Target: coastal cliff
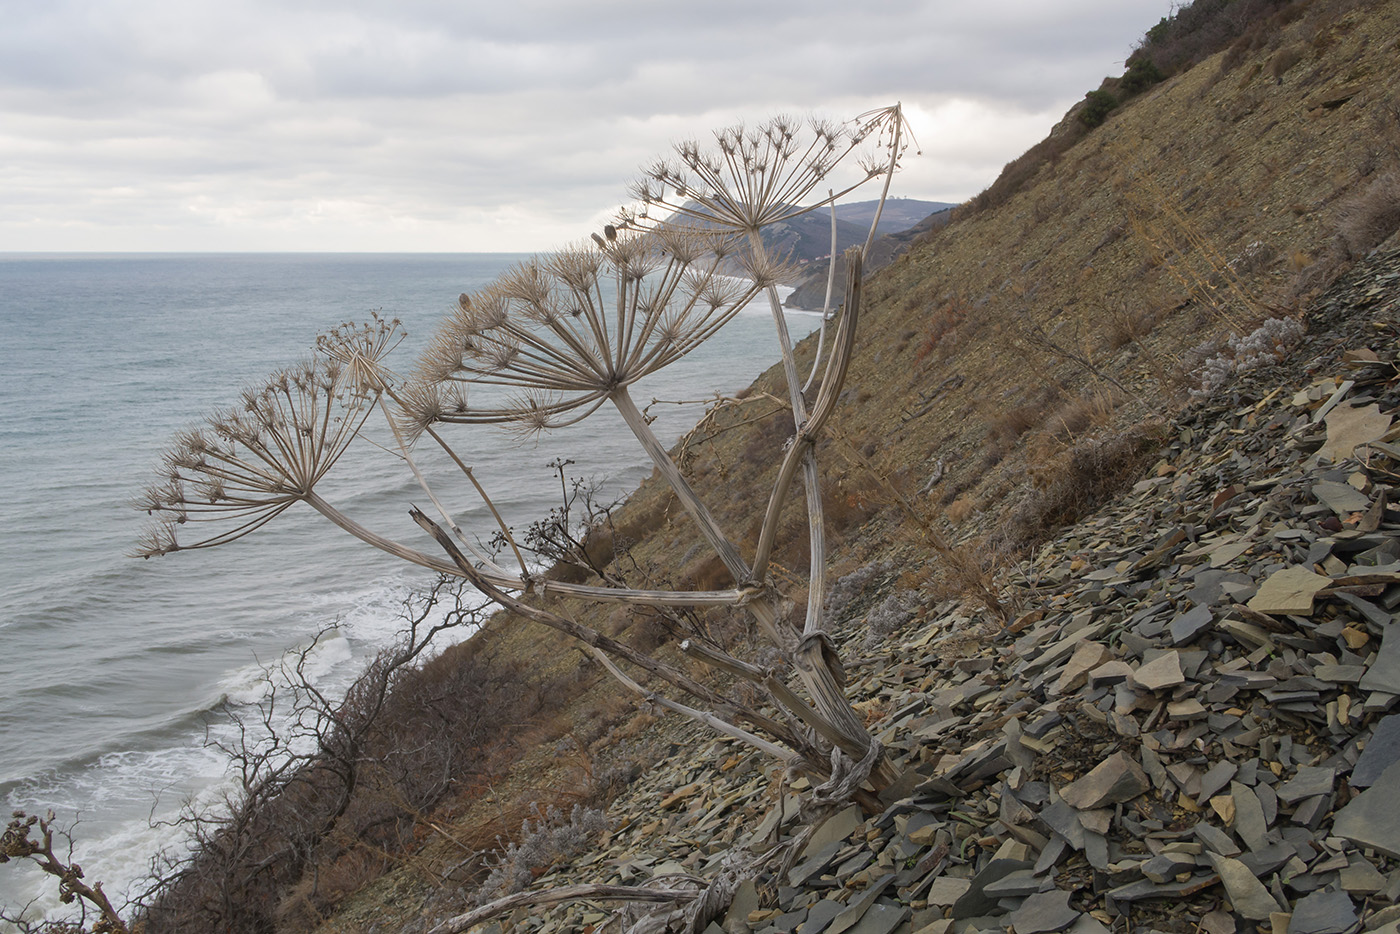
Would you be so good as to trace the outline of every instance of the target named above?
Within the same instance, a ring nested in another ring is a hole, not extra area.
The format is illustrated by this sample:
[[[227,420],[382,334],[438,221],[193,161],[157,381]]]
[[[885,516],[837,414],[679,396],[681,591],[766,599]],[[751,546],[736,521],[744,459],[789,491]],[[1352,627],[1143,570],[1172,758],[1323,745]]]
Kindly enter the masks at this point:
[[[981,195],[917,238],[866,284],[867,307],[849,384],[823,449],[833,562],[827,624],[848,661],[848,691],[905,776],[876,815],[841,806],[802,812],[809,790],[754,754],[637,705],[565,641],[504,615],[424,669],[430,681],[486,656],[508,670],[514,718],[472,744],[472,754],[430,808],[401,808],[389,823],[345,824],[297,875],[260,890],[259,914],[277,931],[427,931],[508,890],[714,879],[763,846],[792,843],[792,861],[738,884],[710,923],[730,931],[1097,930],[1105,926],[1214,931],[1317,915],[1343,931],[1396,898],[1391,836],[1373,838],[1380,774],[1358,783],[1365,745],[1391,728],[1389,601],[1398,583],[1359,566],[1393,564],[1388,425],[1353,443],[1331,431],[1331,412],[1393,410],[1398,290],[1391,214],[1400,168],[1400,11],[1391,3],[1260,3],[1228,30],[1203,12],[1195,33],[1186,9],[1147,35],[1142,54],[1163,59],[1153,81],[1109,80],[1055,131]],[[784,433],[779,373],[768,373],[683,440],[677,459],[698,485],[730,491],[711,506],[721,524],[747,530],[773,479],[745,450]],[[589,543],[593,558],[703,589],[730,583],[672,497],[656,480],[644,484]],[[581,900],[550,909],[523,907],[489,922],[502,930],[624,930],[612,902]],[[596,628],[686,663],[659,617],[593,610]],[[1320,579],[1304,605],[1275,578],[1295,567]],[[718,612],[706,624],[737,653],[746,649],[734,623]],[[798,579],[807,559],[797,535],[775,561]]]

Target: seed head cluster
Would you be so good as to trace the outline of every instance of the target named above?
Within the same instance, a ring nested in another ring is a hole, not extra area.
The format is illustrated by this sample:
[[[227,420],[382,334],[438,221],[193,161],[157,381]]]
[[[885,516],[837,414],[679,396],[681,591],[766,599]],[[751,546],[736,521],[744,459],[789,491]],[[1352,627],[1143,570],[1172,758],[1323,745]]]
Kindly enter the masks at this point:
[[[135,552],[144,558],[190,548],[209,547],[235,540],[257,529],[309,494],[352,442],[376,398],[356,384],[364,372],[325,355],[273,373],[262,386],[244,392],[239,405],[213,414],[204,427],[181,431],[163,458],[161,476],[135,504],[156,519],[146,530]],[[188,542],[176,537],[188,525],[196,530]]]
[[[531,432],[578,422],[606,402],[610,394],[676,361],[707,340],[782,270],[737,253],[732,238],[719,231],[688,224],[670,224],[649,232],[616,233],[592,242],[527,260],[476,293],[462,295],[452,316],[440,329],[420,362],[415,387],[404,394],[405,406],[418,428],[434,422],[496,423]],[[466,386],[502,386],[515,393],[499,403],[467,405]],[[743,280],[726,273],[726,260],[738,261],[751,277]]]

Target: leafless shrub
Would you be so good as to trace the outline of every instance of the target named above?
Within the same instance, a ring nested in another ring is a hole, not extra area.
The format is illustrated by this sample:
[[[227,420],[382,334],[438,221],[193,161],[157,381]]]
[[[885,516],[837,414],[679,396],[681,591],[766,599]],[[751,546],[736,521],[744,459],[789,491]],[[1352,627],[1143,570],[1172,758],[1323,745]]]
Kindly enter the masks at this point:
[[[1236,374],[1264,365],[1276,362],[1301,340],[1304,334],[1304,327],[1295,317],[1268,318],[1257,329],[1246,335],[1231,337],[1217,353],[1207,356],[1199,364],[1199,388],[1192,392],[1193,397],[1202,398],[1210,396]]]
[[[889,595],[869,611],[866,617],[867,632],[862,645],[868,650],[874,649],[905,626],[913,616],[919,602],[918,594],[908,590],[901,590]]]
[[[1082,438],[1051,462],[1033,467],[1033,489],[992,538],[992,549],[1018,552],[1030,547],[1058,528],[1071,524],[1109,500],[1138,478],[1142,469],[1154,455],[1162,441],[1158,423],[1147,423],[1100,435]]]
[[[538,873],[558,863],[564,862],[584,852],[597,836],[609,827],[603,811],[575,805],[567,818],[552,805],[533,823],[527,819],[522,824],[519,840],[507,844],[497,857],[491,872],[470,899],[471,904],[478,905],[527,888]]]
[[[1400,229],[1400,171],[1390,171],[1373,180],[1359,193],[1347,199],[1338,209],[1338,232],[1351,257],[1361,257]]]
[[[233,740],[216,743],[230,758],[233,785],[219,808],[185,810],[170,830],[191,839],[194,846],[163,854],[155,867],[160,886],[146,898],[141,917],[147,932],[214,930],[250,934],[326,912],[371,866],[355,853],[365,847],[381,855],[397,853],[413,843],[416,818],[440,799],[454,780],[469,780],[475,759],[507,723],[517,724],[539,709],[540,697],[531,698],[516,673],[494,662],[481,642],[459,646],[450,664],[425,658],[434,636],[448,628],[477,625],[477,609],[463,598],[461,585],[440,584],[424,597],[405,605],[406,628],[397,644],[379,654],[339,701],[324,694],[314,685],[307,668],[315,643],[269,672],[269,690],[263,702],[250,709],[224,708],[235,728]]]

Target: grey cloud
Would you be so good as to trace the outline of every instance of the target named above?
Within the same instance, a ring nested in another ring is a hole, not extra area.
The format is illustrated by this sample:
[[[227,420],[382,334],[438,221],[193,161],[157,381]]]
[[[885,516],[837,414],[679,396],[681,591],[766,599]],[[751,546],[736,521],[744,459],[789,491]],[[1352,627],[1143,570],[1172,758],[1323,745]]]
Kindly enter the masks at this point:
[[[677,139],[778,110],[802,114],[813,108],[843,116],[898,99],[931,114],[951,98],[976,102],[979,139],[941,140],[906,174],[910,196],[967,197],[1044,130],[1064,106],[1118,66],[1142,32],[1168,11],[1167,0],[994,0],[978,3],[895,0],[857,14],[831,0],[784,6],[729,0],[704,5],[612,0],[523,0],[518,4],[238,0],[211,5],[158,0],[0,0],[0,170],[0,249],[24,248],[42,228],[57,245],[67,230],[170,231],[185,223],[222,232],[213,249],[279,224],[278,237],[341,244],[352,234],[317,204],[370,219],[472,227],[470,218],[519,218],[519,237],[534,218],[544,242],[509,242],[475,233],[489,249],[540,246],[621,199],[633,168]]]

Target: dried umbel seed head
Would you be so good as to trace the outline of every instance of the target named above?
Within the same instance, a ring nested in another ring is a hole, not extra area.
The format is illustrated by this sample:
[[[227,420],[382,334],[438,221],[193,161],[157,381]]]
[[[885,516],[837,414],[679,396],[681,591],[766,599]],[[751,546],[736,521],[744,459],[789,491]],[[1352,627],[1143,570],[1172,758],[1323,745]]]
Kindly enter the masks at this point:
[[[239,539],[305,498],[342,455],[355,436],[376,399],[364,383],[356,387],[341,377],[356,364],[342,366],[340,357],[327,356],[272,374],[262,387],[244,392],[239,408],[217,413],[201,428],[180,432],[163,459],[159,478],[134,505],[154,517],[139,542],[135,553],[145,558],[187,548],[209,547]],[[366,366],[376,366],[374,343],[359,345]],[[177,540],[177,530],[206,529],[210,533],[194,532],[188,544]],[[351,345],[336,341],[337,349]]]
[[[402,342],[405,336],[398,319],[386,320],[377,313],[372,313],[372,321],[360,324],[346,323],[317,339],[317,349],[334,364],[314,376],[333,381],[343,378],[351,391],[361,393],[378,393],[390,385],[392,377],[382,361]]]
[[[715,332],[757,293],[758,284],[739,282],[721,273],[721,263],[733,248],[730,234],[706,225],[680,224],[648,233],[620,232],[518,265],[490,285],[466,297],[431,342],[418,367],[418,380],[437,387],[474,384],[509,387],[521,391],[507,402],[453,409],[426,395],[410,406],[419,425],[432,421],[504,424],[529,432],[575,423],[603,405],[612,393],[677,360]]]
[[[630,191],[640,207],[623,213],[620,223],[623,227],[652,229],[685,217],[745,234],[802,214],[843,195],[893,166],[908,137],[893,130],[906,128],[898,105],[864,114],[845,128],[819,118],[803,122],[782,115],[753,127],[742,124],[716,132],[713,152],[690,140],[677,145],[674,160],[656,162],[644,169]],[[815,190],[826,184],[831,172],[861,145],[870,146],[873,153],[862,159],[863,175],[842,190],[806,204]]]

